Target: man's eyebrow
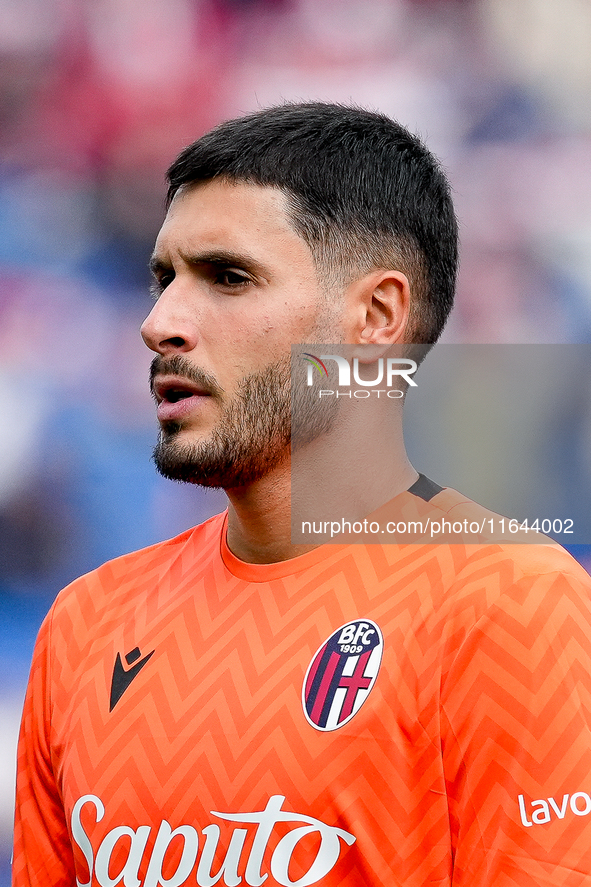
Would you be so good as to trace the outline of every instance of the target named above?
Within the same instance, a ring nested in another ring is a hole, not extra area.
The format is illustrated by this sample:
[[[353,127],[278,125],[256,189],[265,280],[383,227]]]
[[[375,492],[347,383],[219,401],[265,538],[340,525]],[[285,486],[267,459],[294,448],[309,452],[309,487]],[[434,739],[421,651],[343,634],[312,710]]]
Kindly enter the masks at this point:
[[[194,266],[203,265],[215,265],[223,267],[237,267],[263,276],[271,274],[269,270],[257,259],[250,254],[218,249],[220,250],[209,250],[194,254],[181,252],[181,256],[186,263]],[[172,266],[168,263],[154,254],[150,260],[149,267],[152,274],[156,275],[160,272],[170,270]]]

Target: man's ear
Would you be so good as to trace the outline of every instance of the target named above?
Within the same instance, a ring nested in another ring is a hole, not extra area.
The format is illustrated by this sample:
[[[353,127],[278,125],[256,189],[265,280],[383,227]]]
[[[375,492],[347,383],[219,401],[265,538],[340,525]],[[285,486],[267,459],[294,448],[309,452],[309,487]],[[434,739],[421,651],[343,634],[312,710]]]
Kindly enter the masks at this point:
[[[406,343],[406,337],[410,306],[410,287],[408,279],[401,271],[391,269],[374,271],[353,282],[347,290],[347,299],[350,307],[353,326],[348,341],[353,344],[389,345]]]

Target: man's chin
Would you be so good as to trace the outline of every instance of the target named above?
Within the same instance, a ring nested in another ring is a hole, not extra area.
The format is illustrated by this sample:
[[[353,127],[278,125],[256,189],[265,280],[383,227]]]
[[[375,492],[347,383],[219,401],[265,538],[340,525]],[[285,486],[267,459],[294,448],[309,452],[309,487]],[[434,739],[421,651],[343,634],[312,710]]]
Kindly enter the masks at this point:
[[[170,435],[162,435],[153,452],[153,460],[158,471],[163,477],[170,480],[215,488],[223,486],[222,472],[213,465],[207,464],[208,460],[198,456],[196,444],[183,443],[178,439],[181,435],[175,434],[172,440]]]
[[[153,452],[153,460],[158,471],[165,478],[174,481],[193,484],[208,488],[235,489],[251,485],[265,476],[286,458],[285,454],[273,453],[258,453],[248,456],[234,452],[217,450],[212,446],[183,444],[177,439],[173,440],[161,438]]]

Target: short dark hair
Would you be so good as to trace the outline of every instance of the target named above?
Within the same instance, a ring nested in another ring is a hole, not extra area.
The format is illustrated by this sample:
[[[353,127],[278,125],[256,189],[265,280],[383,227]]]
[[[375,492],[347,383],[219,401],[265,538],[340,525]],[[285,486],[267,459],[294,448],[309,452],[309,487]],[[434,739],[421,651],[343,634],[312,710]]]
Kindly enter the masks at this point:
[[[280,188],[288,197],[291,222],[311,249],[318,270],[333,280],[352,279],[355,273],[393,266],[408,276],[412,293],[410,329],[413,342],[431,344],[438,339],[453,303],[457,263],[457,225],[448,182],[436,159],[416,136],[387,116],[355,107],[320,102],[316,103],[288,103],[223,123],[183,150],[168,171],[168,204],[181,186],[219,178]]]

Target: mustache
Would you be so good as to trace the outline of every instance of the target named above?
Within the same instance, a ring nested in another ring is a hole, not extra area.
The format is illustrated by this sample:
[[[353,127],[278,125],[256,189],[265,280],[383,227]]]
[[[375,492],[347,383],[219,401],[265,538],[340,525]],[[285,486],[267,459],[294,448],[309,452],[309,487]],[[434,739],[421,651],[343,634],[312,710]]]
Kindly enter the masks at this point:
[[[223,396],[223,389],[218,383],[215,377],[193,364],[186,358],[180,355],[165,357],[159,355],[152,360],[150,368],[150,376],[149,381],[151,394],[154,395],[154,381],[157,375],[173,375],[178,376],[196,384],[208,394],[215,397]]]

